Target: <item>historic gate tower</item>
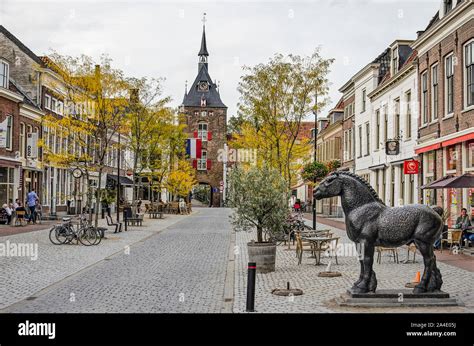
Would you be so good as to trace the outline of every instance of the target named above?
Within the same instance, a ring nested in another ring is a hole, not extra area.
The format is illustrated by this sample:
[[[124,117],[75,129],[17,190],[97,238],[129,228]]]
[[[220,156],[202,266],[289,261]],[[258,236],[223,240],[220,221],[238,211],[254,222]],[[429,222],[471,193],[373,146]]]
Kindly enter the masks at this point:
[[[205,30],[205,18],[203,18],[203,30],[200,50],[198,54],[198,74],[194,81],[190,86],[188,91],[186,90],[181,108],[181,112],[185,115],[186,129],[189,138],[196,138],[201,139],[202,146],[201,159],[191,159],[193,166],[197,171],[197,181],[201,184],[208,184],[211,189],[210,204],[215,207],[220,206],[222,193],[220,191],[220,186],[223,179],[223,163],[221,159],[226,141],[226,122],[227,108],[221,100],[217,84],[212,81],[208,71],[208,58],[209,54],[207,50]]]

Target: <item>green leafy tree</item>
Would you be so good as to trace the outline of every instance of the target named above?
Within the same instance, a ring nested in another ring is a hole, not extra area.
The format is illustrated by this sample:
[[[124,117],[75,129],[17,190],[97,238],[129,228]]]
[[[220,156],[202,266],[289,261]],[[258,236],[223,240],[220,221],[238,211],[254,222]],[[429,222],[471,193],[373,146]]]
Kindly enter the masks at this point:
[[[312,161],[314,162],[307,163],[303,168],[301,175],[304,180],[312,182],[321,180],[328,174],[329,170],[327,165],[318,161]]]
[[[257,229],[257,242],[263,242],[264,238],[271,239],[278,233],[284,232],[284,225],[289,214],[287,186],[285,180],[281,175],[278,170],[265,166],[260,168],[255,166],[247,169],[238,166],[231,171],[230,178],[229,204],[235,210],[231,217],[231,221],[236,230],[243,230],[247,231]]]

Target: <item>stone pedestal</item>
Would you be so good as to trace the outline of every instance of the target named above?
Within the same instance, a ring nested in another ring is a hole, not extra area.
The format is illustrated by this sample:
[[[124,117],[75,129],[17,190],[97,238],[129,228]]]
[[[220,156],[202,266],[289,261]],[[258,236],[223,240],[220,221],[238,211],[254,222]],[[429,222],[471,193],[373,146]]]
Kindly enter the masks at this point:
[[[444,291],[420,293],[416,294],[410,289],[382,289],[377,291],[374,293],[353,293],[348,290],[348,291],[336,300],[339,306],[362,307],[418,307],[441,306],[458,306],[460,305],[455,298],[450,298],[449,294]]]

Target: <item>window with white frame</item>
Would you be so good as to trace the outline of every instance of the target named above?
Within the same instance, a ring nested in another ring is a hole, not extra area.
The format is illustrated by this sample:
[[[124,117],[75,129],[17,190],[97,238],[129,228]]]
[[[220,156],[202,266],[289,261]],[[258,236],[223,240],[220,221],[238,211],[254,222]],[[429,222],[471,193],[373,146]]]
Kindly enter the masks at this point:
[[[201,116],[206,117],[207,115],[207,111],[201,111]]]
[[[448,115],[454,112],[454,107],[454,58],[452,54],[445,58],[445,93],[446,103],[445,101],[446,107],[446,114]]]
[[[361,157],[362,155],[362,125],[359,125],[358,130],[358,138],[359,142],[358,151],[358,157]]]
[[[378,108],[376,111],[376,125],[375,142],[375,148],[376,150],[379,149],[380,143],[380,111]]]
[[[25,132],[26,130],[25,125],[24,123],[20,123],[19,140],[19,149],[20,157],[24,158],[27,155],[25,154],[26,148],[26,137]]]
[[[54,112],[58,111],[57,110],[57,100],[55,98],[51,98],[51,107],[50,109]]]
[[[428,115],[428,76],[426,71],[422,75],[421,79],[422,83],[422,97],[421,102],[422,120],[423,124],[427,124],[429,122]]]
[[[366,129],[366,150],[365,154],[366,156],[370,154],[370,123],[368,122],[367,121],[365,125]]]
[[[438,108],[439,110],[438,103],[439,105],[438,98],[438,66],[436,63],[431,69],[431,92],[432,96],[431,103],[432,101],[431,110],[431,119],[433,120],[438,119]]]
[[[57,102],[57,106],[56,113],[61,114],[59,115],[63,115],[64,107],[63,102],[58,100]]]
[[[366,110],[366,89],[363,89],[362,92],[362,112],[365,112]]]
[[[465,143],[466,157],[466,167],[467,169],[471,169],[474,168],[474,140],[470,140]]]
[[[412,120],[411,109],[411,91],[407,91],[405,94],[406,110],[406,117],[405,130],[406,134],[405,135],[406,139],[410,139],[411,137],[412,128],[411,124]]]
[[[394,99],[394,138],[399,138],[400,134],[400,100],[398,97],[395,101]]]
[[[386,104],[383,109],[384,115],[384,146],[385,144],[385,143],[388,139],[388,107]]]
[[[398,47],[395,47],[392,51],[392,76],[396,74],[398,72],[399,64],[399,58]]]
[[[45,95],[45,101],[44,108],[50,110],[51,108],[51,96],[47,95]]]
[[[472,40],[465,45],[465,90],[466,107],[473,106],[474,104],[474,40]]]
[[[201,158],[197,160],[197,169],[200,170],[207,170],[207,152],[206,150],[202,150],[201,154]]]
[[[198,125],[198,138],[200,138],[203,142],[207,141],[208,135],[208,124],[204,122],[200,122]]]
[[[13,144],[13,116],[9,115],[5,118],[7,119],[7,124],[6,143],[6,149],[8,150],[12,150]]]
[[[450,11],[452,10],[453,6],[453,1],[451,0],[444,0],[444,14],[446,14]]]
[[[0,60],[0,86],[8,89],[9,83],[9,64],[6,62],[2,60]]]

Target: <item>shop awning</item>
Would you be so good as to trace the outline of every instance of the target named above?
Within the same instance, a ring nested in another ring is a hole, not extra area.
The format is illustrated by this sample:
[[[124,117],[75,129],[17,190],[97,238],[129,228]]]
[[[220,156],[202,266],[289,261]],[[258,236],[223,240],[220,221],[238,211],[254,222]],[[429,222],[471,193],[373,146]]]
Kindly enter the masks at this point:
[[[420,148],[416,149],[415,152],[417,154],[419,154],[434,150],[441,148],[441,143],[437,143],[430,145]]]
[[[474,175],[467,173],[460,176],[456,176],[450,175],[446,176],[431,183],[422,186],[421,189],[432,189],[455,188],[474,188]]]
[[[455,144],[473,139],[474,139],[474,133],[470,133],[470,134],[463,135],[452,139],[448,140],[442,142],[442,146],[445,147],[450,146]]]
[[[124,176],[120,176],[120,185],[127,186],[133,186],[133,181],[128,178]],[[117,183],[117,175],[115,175],[107,174],[107,178],[110,179],[116,183]]]

